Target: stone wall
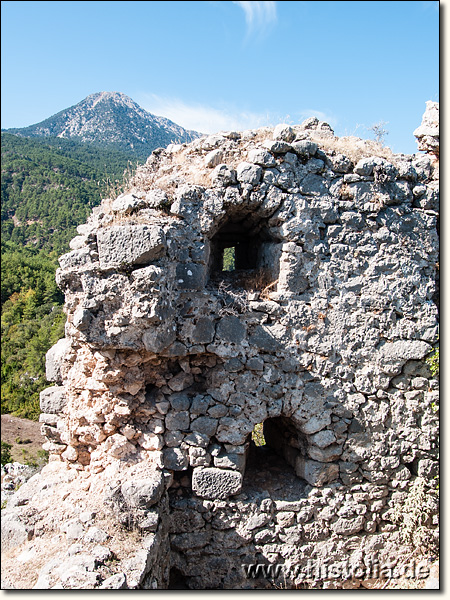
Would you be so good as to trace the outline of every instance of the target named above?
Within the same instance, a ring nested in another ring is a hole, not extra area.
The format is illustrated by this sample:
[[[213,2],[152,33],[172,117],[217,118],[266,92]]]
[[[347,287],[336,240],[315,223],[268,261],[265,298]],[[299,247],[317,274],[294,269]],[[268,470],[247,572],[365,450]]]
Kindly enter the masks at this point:
[[[395,155],[373,143],[351,138],[336,138],[328,125],[312,117],[299,126],[224,133],[155,151],[135,176],[131,190],[114,200],[104,200],[71,243],[71,252],[61,257],[57,280],[66,297],[66,337],[47,353],[47,377],[57,384],[41,394],[43,431],[53,458],[88,476],[104,477],[113,468],[150,466],[163,477],[167,509],[149,509],[144,476],[131,493],[122,479],[108,505],[127,514],[133,501],[139,504],[134,524],[141,529],[160,514],[170,533],[170,564],[192,589],[261,587],[261,581],[247,579],[241,565],[262,562],[299,565],[310,559],[334,561],[354,556],[356,551],[386,553],[400,543],[400,531],[391,513],[419,478],[432,490],[437,472],[437,384],[425,362],[438,338],[436,287],[438,190],[436,154]],[[252,441],[252,430],[262,423],[267,444],[259,449]],[[233,247],[236,270],[223,271],[223,251]],[[169,582],[161,574],[158,587],[168,586]]]

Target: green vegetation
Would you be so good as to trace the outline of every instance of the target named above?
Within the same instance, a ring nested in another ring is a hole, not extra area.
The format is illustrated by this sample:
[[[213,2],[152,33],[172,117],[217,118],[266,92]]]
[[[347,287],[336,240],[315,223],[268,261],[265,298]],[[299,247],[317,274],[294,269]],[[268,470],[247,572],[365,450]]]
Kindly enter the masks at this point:
[[[111,183],[121,180],[129,162],[129,156],[120,152],[103,150],[92,145],[56,138],[28,139],[2,132],[1,213],[1,239],[23,245],[30,243],[41,249],[54,250],[60,255],[68,250],[68,243],[76,234],[76,226],[85,222],[93,207],[99,204]]]
[[[235,247],[228,247],[230,248],[225,248],[223,254],[223,266],[222,270],[225,271],[234,271],[235,269]]]
[[[263,423],[260,423],[255,425],[253,430],[252,433],[252,439],[256,446],[262,446],[266,445],[266,443],[263,430]]]
[[[76,235],[76,227],[85,221],[94,206],[98,205],[113,185],[118,189],[125,170],[130,168],[128,156],[116,151],[107,151],[85,144],[57,138],[27,139],[2,132],[1,212],[2,228],[1,334],[2,340],[1,373],[2,413],[11,413],[16,416],[37,419],[39,414],[39,392],[49,385],[45,378],[45,353],[64,333],[65,316],[62,309],[64,299],[55,282],[55,271],[58,266],[57,257],[69,250],[68,242]]]
[[[62,309],[63,297],[56,285],[54,278],[57,261],[46,253],[29,247],[19,248],[10,241],[2,245],[2,279],[1,294],[2,302],[1,325],[2,344],[1,367],[2,412],[12,413],[17,416],[37,419],[39,414],[39,392],[47,386],[45,375],[45,353],[64,333],[65,316]]]
[[[8,463],[11,463],[12,461],[11,451],[12,445],[3,441],[1,441],[1,464],[2,466]]]
[[[439,346],[437,346],[434,350],[432,354],[426,359],[426,361],[430,368],[431,373],[435,377],[439,376]]]

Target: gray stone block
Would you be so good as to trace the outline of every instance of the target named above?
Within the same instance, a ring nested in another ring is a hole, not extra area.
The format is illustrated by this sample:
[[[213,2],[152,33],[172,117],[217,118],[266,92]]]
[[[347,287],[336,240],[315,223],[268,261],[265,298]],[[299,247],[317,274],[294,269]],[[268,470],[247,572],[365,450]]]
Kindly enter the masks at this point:
[[[179,393],[175,393],[169,396],[169,401],[172,408],[177,411],[185,411],[189,409],[191,401],[189,397],[186,393],[180,392]]]
[[[165,424],[168,431],[174,431],[181,430],[179,431],[188,430],[190,422],[189,411],[171,411],[166,415]]]
[[[256,185],[260,182],[262,174],[262,170],[260,166],[247,162],[243,162],[238,165],[236,170],[237,174],[237,180],[241,183],[247,184],[252,186]]]
[[[246,329],[245,325],[241,322],[239,318],[234,316],[225,316],[218,322],[216,330],[216,336],[218,340],[222,340],[238,344],[238,343],[242,342],[245,337],[246,333]]]
[[[332,462],[338,460],[342,453],[342,447],[335,444],[331,444],[324,448],[313,446],[309,446],[307,450],[310,457],[314,460],[321,462]]]
[[[185,264],[181,263],[176,265],[176,282],[179,289],[186,290],[203,290],[206,284],[207,274],[206,266],[195,263],[191,263]]]
[[[217,429],[218,421],[216,418],[214,418],[203,416],[201,416],[192,421],[191,426],[191,431],[196,432],[210,436],[214,435]]]
[[[176,335],[175,331],[170,327],[161,327],[151,327],[144,332],[142,339],[145,349],[154,353],[159,353],[167,348],[175,341]]]
[[[295,463],[295,469],[297,476],[304,479],[313,486],[320,487],[337,479],[339,475],[339,466],[334,463],[323,463],[297,456]]]
[[[62,383],[63,377],[61,371],[61,367],[67,353],[71,347],[70,339],[66,338],[61,338],[55,345],[50,348],[46,354],[46,358],[45,362],[46,368],[46,379],[51,382]]]
[[[149,508],[159,501],[164,490],[163,480],[160,471],[155,472],[155,476],[150,478],[134,479],[126,481],[121,485],[121,493],[128,507],[133,508]]]
[[[268,331],[262,326],[257,326],[252,334],[249,338],[249,343],[255,346],[261,350],[268,352],[276,352],[280,348],[280,344],[278,340]]]
[[[163,463],[165,468],[170,470],[181,471],[187,469],[189,463],[188,458],[185,452],[178,448],[167,448],[163,450]]]
[[[200,467],[194,469],[192,479],[192,488],[195,494],[201,497],[211,499],[225,499],[240,492],[242,485],[242,474],[238,471],[222,469],[211,467],[204,468]]]
[[[192,333],[190,337],[192,343],[199,344],[208,344],[213,341],[215,332],[215,328],[214,321],[209,318],[205,317],[200,317],[197,321],[195,325]]]
[[[147,225],[124,225],[120,226],[115,226],[99,229],[97,236],[100,266],[104,270],[129,265],[145,265],[161,257],[165,251],[166,247],[165,235],[162,229],[155,225],[151,226]]]
[[[59,414],[63,411],[67,401],[65,391],[65,387],[61,386],[54,386],[44,389],[40,394],[40,406],[41,412],[49,414]]]

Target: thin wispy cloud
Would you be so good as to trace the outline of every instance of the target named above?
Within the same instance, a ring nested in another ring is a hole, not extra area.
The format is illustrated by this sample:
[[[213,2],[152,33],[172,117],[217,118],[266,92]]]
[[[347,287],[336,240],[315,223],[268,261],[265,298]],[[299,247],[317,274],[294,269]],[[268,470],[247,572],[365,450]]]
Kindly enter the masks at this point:
[[[248,35],[256,32],[261,33],[265,32],[269,26],[276,22],[277,18],[277,6],[275,1],[233,1],[233,4],[237,5],[244,11]]]
[[[336,124],[336,119],[331,115],[311,109],[300,110],[292,115],[283,115],[269,110],[264,112],[248,111],[240,109],[234,106],[216,107],[198,103],[190,104],[178,98],[166,97],[146,93],[137,95],[136,99],[143,108],[154,115],[165,117],[185,128],[208,134],[223,131],[242,131],[267,126],[272,127],[279,123],[299,124],[308,117],[315,116],[320,120],[328,122],[332,127]]]
[[[212,133],[220,131],[241,130],[261,127],[268,124],[272,117],[267,113],[262,113],[240,110],[233,107],[219,108],[201,104],[189,104],[178,98],[163,97],[153,94],[145,94],[140,96],[138,102],[143,108],[153,114],[167,118],[187,129],[191,129],[203,133]]]

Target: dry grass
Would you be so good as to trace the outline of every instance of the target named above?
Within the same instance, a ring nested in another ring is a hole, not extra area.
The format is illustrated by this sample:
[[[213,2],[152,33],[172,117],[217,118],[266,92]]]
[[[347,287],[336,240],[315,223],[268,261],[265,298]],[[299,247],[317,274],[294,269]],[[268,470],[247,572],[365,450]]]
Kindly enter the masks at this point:
[[[318,145],[320,149],[326,153],[345,154],[355,165],[360,159],[372,156],[377,156],[392,162],[394,161],[394,156],[390,148],[384,147],[376,141],[366,140],[352,136],[341,137],[327,136],[323,136],[314,130],[309,130],[309,138]]]

